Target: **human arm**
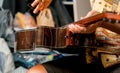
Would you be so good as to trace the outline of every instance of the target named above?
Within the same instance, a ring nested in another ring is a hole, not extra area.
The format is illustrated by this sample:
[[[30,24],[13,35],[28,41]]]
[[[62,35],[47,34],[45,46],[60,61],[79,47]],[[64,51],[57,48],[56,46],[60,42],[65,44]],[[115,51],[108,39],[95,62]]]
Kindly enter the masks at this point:
[[[36,65],[30,68],[27,72],[28,73],[48,73],[44,66],[41,64],[37,64],[39,65]]]
[[[72,24],[68,25],[69,30],[73,33],[86,33],[84,34],[89,33],[93,33],[91,32],[95,31],[95,29],[100,25],[97,23],[93,24],[92,24],[87,27],[79,26],[79,24]],[[81,18],[83,19],[94,15],[99,14],[99,12],[92,10],[88,12],[88,14],[84,17]]]
[[[75,24],[74,22],[74,24],[70,24],[68,27],[71,32],[76,33],[85,33],[86,34],[91,33],[96,30],[97,27],[102,27],[117,33],[120,34],[120,24],[118,23],[114,23],[108,22],[100,21],[98,22],[97,22],[93,24],[91,24],[88,26],[87,27],[79,26],[79,24]],[[96,15],[96,11],[90,11],[85,17],[85,18],[88,17],[95,15]],[[98,14],[98,13],[97,12],[97,14]]]
[[[34,0],[32,4],[30,5],[34,8],[35,8],[33,12],[34,14],[38,13],[38,12],[43,10],[49,6],[51,4],[52,0]]]
[[[77,24],[72,24],[68,25],[69,32],[70,31],[73,33],[77,33],[88,34],[93,32],[97,29],[96,28],[100,26],[99,23],[94,23],[96,24],[92,24],[86,27],[82,26],[80,26]]]

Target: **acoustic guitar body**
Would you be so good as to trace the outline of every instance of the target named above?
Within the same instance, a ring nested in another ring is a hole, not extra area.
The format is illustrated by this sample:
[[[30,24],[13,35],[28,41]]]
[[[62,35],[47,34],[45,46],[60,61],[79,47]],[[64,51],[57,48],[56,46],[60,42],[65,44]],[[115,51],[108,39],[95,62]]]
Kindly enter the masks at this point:
[[[42,27],[37,28],[36,33],[36,47],[42,47],[55,48],[61,48],[66,47],[66,37],[65,39],[66,33],[66,29],[60,28],[46,27],[42,26]]]
[[[35,45],[34,43],[35,41],[34,36],[35,38],[35,30],[31,29],[27,30],[23,30],[17,31],[15,33],[15,45],[14,50],[16,51],[20,50],[18,51],[25,50],[33,50]]]
[[[16,31],[16,37],[15,48],[16,52],[18,49],[19,51],[22,50],[20,51],[25,50],[32,50],[39,47],[54,48],[63,48],[67,47],[66,42],[67,39],[66,34],[67,30],[63,28],[56,28],[44,26],[41,26],[41,27],[33,29],[29,29],[25,30]]]
[[[63,49],[67,47],[81,47],[79,46],[83,47],[94,46],[96,45],[95,35],[93,34],[75,34],[71,33],[65,28],[55,28],[51,27],[41,26],[41,27],[33,29],[24,30],[18,31],[16,33],[16,42],[15,42],[16,44],[15,49],[18,50],[32,50],[36,48],[42,47],[54,49]]]

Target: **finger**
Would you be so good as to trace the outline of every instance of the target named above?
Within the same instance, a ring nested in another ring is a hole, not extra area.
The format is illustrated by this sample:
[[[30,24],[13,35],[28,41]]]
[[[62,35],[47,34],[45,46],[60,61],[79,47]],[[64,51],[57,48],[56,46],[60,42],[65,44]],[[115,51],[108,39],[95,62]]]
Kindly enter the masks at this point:
[[[84,19],[84,17],[80,17],[80,19]]]
[[[86,33],[86,27],[78,26],[80,25],[75,25],[76,29],[76,32],[79,33]]]
[[[51,4],[52,0],[46,0],[42,3],[44,3],[44,8],[43,9],[47,8],[50,4]]]
[[[98,14],[100,13],[94,10],[93,10],[89,12],[88,13],[86,17],[87,17],[93,16]]]
[[[80,29],[78,25],[74,25],[74,33],[79,33]]]
[[[35,9],[34,9],[33,13],[35,14],[39,12],[41,9],[42,11],[42,6],[43,8],[42,3],[39,3]]]
[[[42,1],[40,0],[36,0],[30,5],[33,7],[34,7],[40,3]]]
[[[70,27],[70,31],[74,33],[79,33],[79,28],[76,27],[76,25],[71,25]]]
[[[72,24],[71,24],[67,27],[70,29],[74,29],[74,25]]]
[[[71,28],[71,27],[73,26],[70,26],[74,24],[70,24],[66,27]]]
[[[72,32],[74,32],[74,26],[75,25],[71,24],[69,25],[68,26],[68,30]]]

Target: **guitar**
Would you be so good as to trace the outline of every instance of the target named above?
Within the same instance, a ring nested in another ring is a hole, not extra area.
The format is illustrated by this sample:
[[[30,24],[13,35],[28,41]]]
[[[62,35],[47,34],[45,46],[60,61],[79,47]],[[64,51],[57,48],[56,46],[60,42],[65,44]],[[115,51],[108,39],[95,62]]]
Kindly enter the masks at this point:
[[[105,68],[109,68],[116,65],[120,63],[120,55],[110,54],[105,53],[101,53],[101,61],[104,67]]]
[[[105,25],[105,27],[104,26],[102,26],[104,28],[110,29],[112,32],[114,29],[112,27],[107,26],[107,24],[114,24],[114,23],[118,23],[119,24],[119,21],[120,21],[120,15],[116,14],[116,13],[111,13],[111,12],[104,12],[81,20],[77,22],[75,22],[73,24],[76,24],[80,26],[85,26],[86,27],[93,24],[94,25],[95,23],[98,23],[99,25]],[[73,35],[69,30],[67,31],[67,35],[66,35],[68,38],[67,38],[66,43],[67,45],[76,45],[74,44],[75,42],[74,43],[71,43],[71,41],[74,41],[70,39],[73,37],[71,35]],[[120,30],[117,30],[117,32],[120,32]],[[107,26],[107,27],[106,26]],[[116,30],[115,30],[116,31]]]
[[[85,45],[83,43],[87,42],[84,40],[84,42],[82,41],[77,41],[80,40],[83,38],[87,38],[89,42],[88,41],[86,46],[88,46],[89,47],[94,46],[98,47],[95,37],[92,37],[95,35],[89,34],[74,34],[70,32],[67,28],[57,27],[59,28],[49,27],[45,27],[43,26],[38,28],[27,30],[16,31],[16,35],[15,50],[29,50],[33,49],[37,47],[44,47],[58,49],[58,48],[61,49],[65,48],[70,46],[85,47]],[[107,22],[112,24],[110,20],[113,20],[120,21],[120,15],[115,14],[115,13],[108,12],[104,12],[99,14],[83,19],[82,19],[76,22],[73,22],[73,24],[78,24],[80,26],[84,26],[86,27],[92,24],[99,22]]]

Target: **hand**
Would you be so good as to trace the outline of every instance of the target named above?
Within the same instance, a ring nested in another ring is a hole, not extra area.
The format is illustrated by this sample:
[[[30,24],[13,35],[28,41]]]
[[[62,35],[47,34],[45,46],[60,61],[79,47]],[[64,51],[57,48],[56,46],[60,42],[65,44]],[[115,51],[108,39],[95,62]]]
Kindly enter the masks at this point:
[[[86,27],[82,27],[76,24],[70,24],[69,26],[68,24],[69,31],[71,31],[73,33],[81,33],[86,32],[87,28]]]
[[[68,25],[69,31],[71,31],[73,33],[93,33],[91,32],[95,31],[96,28],[100,26],[99,25],[97,22],[96,24],[92,24],[87,27],[81,26],[78,25],[80,24],[72,24]],[[89,12],[88,13],[85,17],[81,18],[83,19],[94,15],[99,14],[99,12],[93,10]]]
[[[39,64],[36,65],[32,67],[28,70],[27,71],[26,73],[48,73],[44,66],[45,65]]]
[[[32,7],[36,7],[35,8],[33,12],[34,13],[36,14],[37,13],[40,11],[44,10],[45,9],[51,4],[52,0],[34,0],[34,1],[31,5]]]
[[[90,10],[92,11],[89,11],[85,17],[83,18],[85,18],[96,15],[100,13],[100,12],[94,10]]]
[[[97,22],[99,23],[92,24],[87,27],[81,26],[78,25],[80,24],[72,24],[68,25],[69,32],[70,31],[73,33],[78,33],[87,34],[91,33],[95,31],[97,27],[101,26],[101,24],[100,26],[101,22]]]

